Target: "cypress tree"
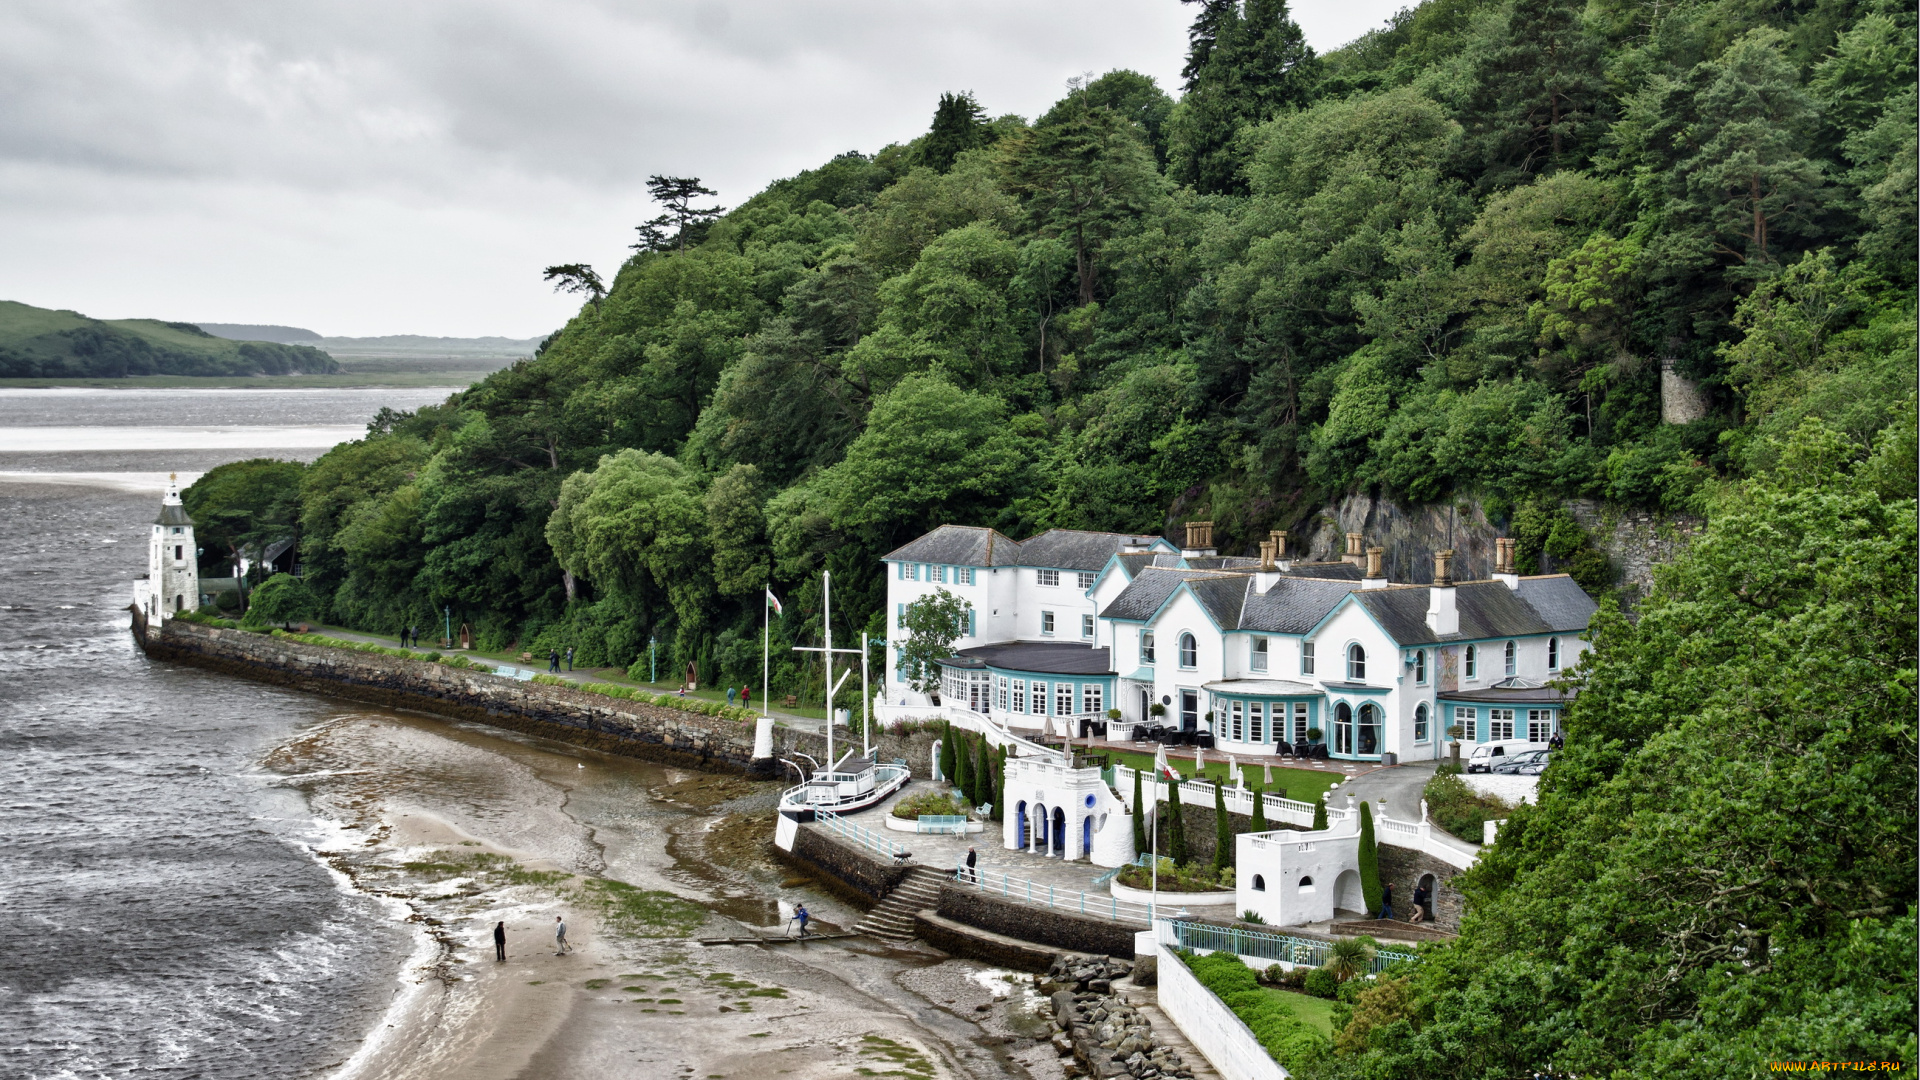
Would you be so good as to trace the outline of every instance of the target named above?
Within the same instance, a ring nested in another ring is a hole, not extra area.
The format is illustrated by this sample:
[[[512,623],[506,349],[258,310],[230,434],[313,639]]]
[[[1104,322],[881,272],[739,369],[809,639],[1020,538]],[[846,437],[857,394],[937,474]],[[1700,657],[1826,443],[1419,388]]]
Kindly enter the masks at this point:
[[[1143,786],[1141,770],[1135,768],[1134,775],[1132,807],[1133,811],[1133,837],[1136,854],[1144,854],[1150,851],[1148,840],[1145,830],[1146,809],[1143,803]]]
[[[1370,917],[1380,912],[1382,896],[1373,823],[1369,804],[1363,800],[1360,805],[1360,830],[1358,852],[1358,866],[1364,898],[1367,908],[1366,914]]]
[[[1256,786],[1253,790],[1253,808],[1250,832],[1259,833],[1270,831],[1270,825],[1264,811],[1264,790]]]
[[[1224,798],[1225,778],[1214,784],[1216,828],[1216,848],[1213,860],[1213,865],[1217,873],[1234,864],[1234,837]]]
[[[1177,866],[1187,865],[1189,858],[1188,846],[1179,794],[1179,782],[1170,783],[1170,794],[1169,811],[1167,819],[1170,832],[1167,854]]]
[[[955,735],[951,721],[943,721],[940,757],[939,761],[942,778],[950,783],[955,781],[957,768],[955,746]]]
[[[976,804],[997,804],[998,774],[994,767],[994,754],[985,737],[980,740],[978,757],[975,770],[975,784],[978,794],[975,800]]]
[[[962,737],[955,749],[955,763],[954,784],[965,798],[973,802],[975,791],[972,774],[972,749]]]
[[[1316,801],[1312,826],[1312,831],[1324,831],[1328,826],[1328,821],[1324,792]]]
[[[1005,785],[1007,748],[1003,746],[994,754],[994,766],[992,774],[994,789],[992,820],[1004,821]]]

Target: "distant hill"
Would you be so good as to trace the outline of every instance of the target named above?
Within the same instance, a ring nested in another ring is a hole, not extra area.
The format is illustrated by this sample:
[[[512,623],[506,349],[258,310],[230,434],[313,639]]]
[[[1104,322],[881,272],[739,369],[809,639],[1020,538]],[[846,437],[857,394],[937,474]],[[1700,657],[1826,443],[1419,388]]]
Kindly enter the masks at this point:
[[[195,324],[202,330],[216,337],[234,340],[261,341],[288,344],[312,344],[320,338],[319,334],[303,328],[266,324],[233,324],[203,322]]]
[[[214,335],[191,323],[143,319],[97,320],[70,310],[50,310],[10,301],[0,301],[0,377],[19,378],[123,377],[141,375],[234,376],[338,373],[343,369],[331,356],[315,347],[264,340],[234,340]]]

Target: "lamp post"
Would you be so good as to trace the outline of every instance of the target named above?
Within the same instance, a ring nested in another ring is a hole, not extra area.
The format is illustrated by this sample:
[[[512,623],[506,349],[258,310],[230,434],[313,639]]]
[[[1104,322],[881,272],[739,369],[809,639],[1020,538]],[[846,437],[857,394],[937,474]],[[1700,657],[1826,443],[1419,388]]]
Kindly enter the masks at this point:
[[[452,637],[451,628],[450,605],[445,605],[443,609],[445,620],[445,639],[450,650],[453,646],[454,642]]]
[[[657,683],[657,642],[654,636],[650,635],[649,643],[650,683]]]

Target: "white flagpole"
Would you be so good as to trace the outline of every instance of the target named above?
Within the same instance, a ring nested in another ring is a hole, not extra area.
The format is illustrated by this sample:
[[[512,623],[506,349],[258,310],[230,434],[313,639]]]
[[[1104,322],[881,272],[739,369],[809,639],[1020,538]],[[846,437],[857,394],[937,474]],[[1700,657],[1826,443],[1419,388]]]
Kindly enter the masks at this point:
[[[862,718],[863,723],[862,742],[863,757],[870,757],[870,721],[871,699],[869,685],[868,634],[863,631],[861,638],[862,643],[861,656],[862,694],[863,707]]]
[[[832,655],[830,589],[830,573],[823,570],[823,623],[824,645],[823,655],[825,664],[827,763],[830,770],[834,765],[833,728],[834,724],[833,703]]]
[[[769,581],[766,586],[763,598],[763,683],[762,687],[763,709],[763,716],[770,716],[770,688],[769,684],[770,666],[770,622],[771,594]]]

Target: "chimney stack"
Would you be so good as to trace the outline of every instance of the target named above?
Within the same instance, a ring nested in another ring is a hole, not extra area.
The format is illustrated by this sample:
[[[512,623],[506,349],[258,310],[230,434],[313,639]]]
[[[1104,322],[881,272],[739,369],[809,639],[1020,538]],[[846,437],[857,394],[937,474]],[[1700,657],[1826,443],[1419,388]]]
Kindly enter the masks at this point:
[[[1384,571],[1383,558],[1385,550],[1382,546],[1368,547],[1365,552],[1365,567],[1362,585],[1363,589],[1384,588],[1388,583]]]
[[[1426,617],[1427,626],[1438,635],[1450,635],[1459,633],[1459,619],[1456,594],[1450,571],[1450,565],[1454,552],[1450,549],[1435,552],[1435,572],[1433,585],[1429,590],[1429,607]]]
[[[1259,551],[1260,567],[1262,571],[1270,572],[1276,570],[1275,553],[1275,543],[1271,540],[1258,542]]]
[[[1186,557],[1208,557],[1218,554],[1212,545],[1211,532],[1213,523],[1209,521],[1191,521],[1186,524],[1186,543],[1181,554]]]
[[[1358,532],[1345,533],[1346,545],[1341,561],[1357,566],[1362,565],[1364,559],[1363,542],[1363,534]]]
[[[1284,530],[1271,530],[1270,535],[1270,541],[1273,547],[1275,561],[1288,559],[1287,546],[1288,533]]]
[[[1495,554],[1493,578],[1505,584],[1511,589],[1517,590],[1519,586],[1519,578],[1515,569],[1515,539],[1502,537],[1495,540]]]
[[[1266,594],[1280,578],[1279,568],[1275,561],[1275,543],[1270,540],[1259,542],[1260,556],[1260,566],[1254,577],[1255,591],[1261,595]]]

